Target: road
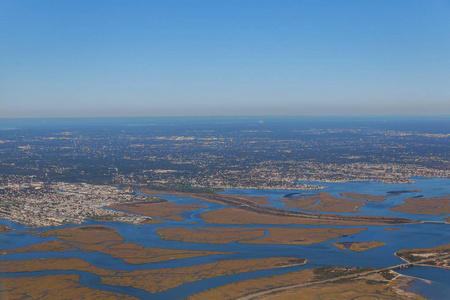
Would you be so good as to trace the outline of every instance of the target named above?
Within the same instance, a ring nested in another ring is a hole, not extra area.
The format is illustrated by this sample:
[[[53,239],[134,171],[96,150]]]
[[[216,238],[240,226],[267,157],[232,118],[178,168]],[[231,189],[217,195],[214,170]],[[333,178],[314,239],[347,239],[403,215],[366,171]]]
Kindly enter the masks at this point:
[[[238,300],[248,300],[253,299],[257,297],[266,295],[267,294],[274,293],[291,289],[304,287],[321,284],[328,283],[343,279],[348,279],[358,277],[365,276],[381,272],[410,267],[410,266],[419,265],[435,260],[435,257],[431,258],[424,259],[416,262],[408,262],[404,264],[401,264],[385,268],[381,268],[350,275],[346,275],[325,280],[304,283],[300,284],[281,287],[263,291],[245,296],[237,299]],[[441,259],[445,259],[450,258],[450,254],[444,256],[442,256]]]

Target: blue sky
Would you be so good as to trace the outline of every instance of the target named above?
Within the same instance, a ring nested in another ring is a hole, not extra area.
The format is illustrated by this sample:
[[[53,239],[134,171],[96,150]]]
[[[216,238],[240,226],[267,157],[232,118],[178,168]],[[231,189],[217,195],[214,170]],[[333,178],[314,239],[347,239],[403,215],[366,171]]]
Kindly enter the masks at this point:
[[[326,1],[316,0],[209,0],[120,1],[76,0],[0,0],[0,117],[88,117],[113,116],[282,115],[417,115],[450,114],[450,0],[330,0]]]

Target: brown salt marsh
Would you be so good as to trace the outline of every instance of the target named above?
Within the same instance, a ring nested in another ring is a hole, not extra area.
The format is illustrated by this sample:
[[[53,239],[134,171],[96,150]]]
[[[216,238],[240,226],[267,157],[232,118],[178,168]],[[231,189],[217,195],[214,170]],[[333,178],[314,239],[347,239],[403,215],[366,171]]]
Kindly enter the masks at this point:
[[[450,214],[450,195],[446,195],[448,196],[429,198],[410,198],[404,199],[404,203],[400,205],[393,207],[389,208],[390,210],[398,212],[414,214],[435,215]]]
[[[310,282],[314,277],[314,273],[312,269],[308,269],[290,273],[265,277],[254,279],[249,279],[231,283],[201,292],[187,297],[186,300],[202,300],[219,299],[223,300],[228,299],[237,299],[240,297],[250,294],[279,287],[292,285]]]
[[[240,195],[228,194],[206,193],[194,193],[174,191],[165,191],[142,188],[140,192],[144,193],[157,195],[158,194],[166,194],[176,196],[184,197],[193,198],[210,202],[215,203],[229,205],[240,205],[244,204],[249,205],[267,205],[271,203],[267,201],[268,196],[252,196]]]
[[[205,223],[216,224],[234,224],[241,225],[252,224],[275,225],[289,225],[291,224],[306,225],[390,225],[410,223],[419,223],[416,221],[399,218],[372,216],[350,216],[328,215],[317,214],[297,212],[272,208],[258,209],[253,209],[237,207],[229,207],[221,209],[206,212],[201,215]]]
[[[31,272],[52,270],[64,270],[62,271],[71,270],[84,271],[92,273],[101,276],[110,276],[114,275],[117,271],[99,268],[92,265],[88,262],[82,259],[78,258],[40,258],[38,259],[19,260],[5,261],[2,262],[2,272],[14,273],[15,272]]]
[[[130,264],[139,264],[166,261],[170,260],[222,254],[230,254],[228,252],[193,250],[170,249],[151,247],[147,247],[135,243],[125,242],[123,238],[115,229],[108,226],[100,225],[88,225],[50,230],[40,233],[40,237],[49,237],[53,236],[64,241],[48,241],[25,247],[2,251],[7,254],[12,253],[45,252],[46,251],[60,252],[80,250],[84,252],[88,252],[97,251],[121,259]]]
[[[138,225],[155,224],[160,224],[167,223],[167,222],[163,220],[153,219],[147,219],[149,220],[145,220],[138,224]]]
[[[306,263],[306,260],[302,259],[286,257],[274,257],[272,258],[250,259],[242,259],[224,260],[212,263],[198,265],[185,267],[151,270],[137,270],[129,272],[124,271],[118,272],[116,276],[105,276],[101,277],[102,283],[110,285],[125,286],[129,286],[145,290],[151,293],[158,293],[181,285],[186,283],[193,282],[205,279],[228,275],[268,269],[279,268],[287,266],[297,265]]]
[[[356,280],[346,283],[329,283],[317,285],[313,285],[302,288],[296,288],[280,292],[253,298],[255,300],[305,300],[314,300],[319,299],[324,300],[345,299],[390,300],[394,299],[401,300],[408,300],[412,299],[419,300],[426,300],[426,298],[416,293],[404,291],[413,283],[414,278],[404,278],[404,279],[395,280],[388,283],[382,280],[368,280],[364,279]]]
[[[368,194],[352,193],[342,192],[344,193],[340,193],[339,195],[347,198],[358,199],[374,202],[381,202],[390,197],[397,196],[395,195],[377,196]]]
[[[110,208],[127,212],[129,212],[156,218],[163,218],[169,220],[182,221],[186,219],[180,215],[182,213],[195,210],[206,207],[206,205],[192,204],[180,204],[174,203],[167,201],[156,201],[154,202],[135,203],[127,204],[121,204],[108,206],[107,208]]]
[[[357,234],[363,231],[367,230],[367,228],[267,228],[269,231],[269,235],[262,238],[250,240],[238,241],[238,243],[253,244],[269,244],[292,245],[309,245],[323,242],[343,237],[343,236]]]
[[[0,285],[1,289],[0,294],[0,299],[41,299],[81,299],[116,300],[120,299],[127,300],[138,300],[138,298],[132,297],[127,295],[89,288],[79,284],[80,277],[77,275],[48,275],[50,276],[28,277],[6,277],[0,278]]]
[[[207,193],[189,193],[173,191],[164,191],[145,189],[145,188],[140,191],[151,194],[166,194],[194,198],[206,201],[228,205],[236,207],[231,207],[208,212],[201,215],[206,223],[217,224],[272,224],[276,225],[291,224],[320,225],[376,225],[418,223],[417,221],[400,218],[375,216],[352,216],[326,215],[314,213],[301,212],[264,206],[262,204],[270,204],[267,200],[267,196],[261,197],[257,197],[238,195],[219,194]],[[328,209],[336,209],[358,211],[357,208],[366,205],[364,201],[337,198],[333,198],[342,200],[341,205],[334,205],[328,193],[318,193],[327,199],[327,205]],[[227,215],[230,213],[236,213],[236,216]],[[324,204],[318,207],[324,208]]]
[[[171,249],[151,247],[145,247],[141,245],[133,243],[123,243],[114,245],[100,252],[114,256],[114,257],[122,259],[126,262],[132,264],[139,264],[165,261],[211,255],[230,254],[231,252],[212,251],[194,250]]]
[[[253,299],[364,299],[426,299],[417,294],[402,290],[412,282],[412,278],[401,276],[397,278],[398,274],[392,271],[384,271],[378,272],[374,269],[364,269],[340,267],[322,267],[320,268],[308,269],[284,274],[239,281],[204,291],[187,297],[187,300],[234,299],[246,300]]]
[[[343,250],[351,250],[353,251],[360,252],[379,247],[383,246],[386,244],[383,242],[375,241],[371,241],[369,242],[337,242],[333,243],[333,246]]]
[[[124,238],[119,234],[117,230],[111,227],[103,225],[83,225],[85,226],[80,226],[57,229],[48,230],[40,233],[38,235],[44,238],[53,236],[64,241],[71,242],[87,244],[97,244],[107,242],[115,242],[119,243],[124,241]]]
[[[335,197],[330,195],[328,192],[320,192],[316,195],[308,195],[300,197],[283,198],[278,200],[285,202],[285,207],[293,207],[299,209],[318,212],[345,213],[351,213],[362,212],[358,209],[366,204],[366,201],[355,200]],[[314,204],[318,201],[321,201],[316,204]]]
[[[10,229],[7,224],[0,224],[0,234],[10,232],[10,231],[14,231],[14,229]]]
[[[265,234],[265,229],[245,228],[195,228],[195,230],[184,228],[176,228],[160,228],[155,232],[163,238],[161,239],[195,243],[202,243],[223,244],[236,241],[261,237]]]
[[[222,244],[231,242],[235,242],[247,244],[268,244],[291,245],[309,245],[343,237],[345,235],[351,235],[360,233],[368,228],[195,228],[195,230],[183,228],[164,228],[156,231],[163,239],[185,242],[204,243]],[[264,237],[266,231],[269,231],[268,236]]]
[[[56,240],[53,240],[44,242],[41,243],[33,244],[29,246],[18,248],[13,249],[3,250],[2,254],[19,253],[43,252],[47,252],[49,251],[53,252],[57,252],[76,251],[77,249],[70,243],[62,241]]]

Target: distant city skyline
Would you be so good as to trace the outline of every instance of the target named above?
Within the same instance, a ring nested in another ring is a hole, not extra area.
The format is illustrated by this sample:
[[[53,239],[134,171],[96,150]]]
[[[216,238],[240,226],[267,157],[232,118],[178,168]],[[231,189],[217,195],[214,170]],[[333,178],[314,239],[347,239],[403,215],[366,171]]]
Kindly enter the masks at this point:
[[[203,0],[131,1],[60,1],[2,0],[0,6],[0,118],[190,116],[245,116],[268,115],[290,116],[351,115],[450,115],[450,0],[413,1],[409,0],[389,1],[354,0],[342,1],[247,0],[207,1]]]

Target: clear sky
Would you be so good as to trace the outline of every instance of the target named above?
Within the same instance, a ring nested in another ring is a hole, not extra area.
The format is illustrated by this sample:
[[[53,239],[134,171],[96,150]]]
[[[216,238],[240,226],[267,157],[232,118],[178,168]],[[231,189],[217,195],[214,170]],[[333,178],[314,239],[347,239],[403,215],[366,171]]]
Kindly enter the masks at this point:
[[[450,0],[208,0],[144,0],[140,1],[92,0],[0,0],[0,117],[79,117],[102,116],[190,116],[213,115],[405,115],[439,114],[450,115]]]

